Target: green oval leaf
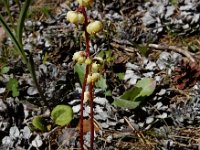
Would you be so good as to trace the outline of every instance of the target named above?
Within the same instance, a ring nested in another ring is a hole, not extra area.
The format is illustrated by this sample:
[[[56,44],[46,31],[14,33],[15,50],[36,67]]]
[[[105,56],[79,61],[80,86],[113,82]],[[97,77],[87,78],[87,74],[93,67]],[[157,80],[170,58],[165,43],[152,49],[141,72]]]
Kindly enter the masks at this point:
[[[47,123],[44,119],[44,118],[40,116],[37,116],[33,118],[32,123],[35,128],[42,131],[47,131]]]
[[[68,125],[71,121],[73,118],[73,111],[71,107],[67,105],[58,105],[52,110],[51,115],[52,119],[54,120],[56,124],[61,126]]]
[[[135,86],[142,89],[139,95],[140,96],[149,96],[154,92],[156,85],[156,81],[154,79],[150,78],[144,78],[140,80],[140,82],[139,80]]]
[[[150,96],[154,91],[156,86],[156,81],[150,78],[143,78],[136,83],[135,87],[132,88],[123,93],[124,94],[114,100],[113,105],[120,107],[124,107],[126,108],[133,109],[139,106],[142,101],[146,99],[146,97]]]
[[[8,83],[7,83],[6,87],[8,91],[12,91],[12,96],[15,97],[19,96],[18,83],[18,81],[16,79],[10,78]]]

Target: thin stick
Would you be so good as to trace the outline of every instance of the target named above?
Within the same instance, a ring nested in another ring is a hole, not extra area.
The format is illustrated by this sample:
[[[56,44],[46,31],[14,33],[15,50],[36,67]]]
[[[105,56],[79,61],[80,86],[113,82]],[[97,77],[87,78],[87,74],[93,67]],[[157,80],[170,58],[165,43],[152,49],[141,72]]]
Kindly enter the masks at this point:
[[[124,119],[128,124],[131,129],[136,133],[139,138],[141,138],[143,143],[145,143],[145,141],[143,135],[138,132],[132,125],[129,121],[127,117],[124,117]]]
[[[190,61],[195,62],[197,62],[195,60],[191,55],[185,48],[183,49],[179,48],[175,46],[168,46],[164,45],[152,44],[147,45],[151,48],[153,48],[163,50],[171,50],[179,53],[187,57]]]

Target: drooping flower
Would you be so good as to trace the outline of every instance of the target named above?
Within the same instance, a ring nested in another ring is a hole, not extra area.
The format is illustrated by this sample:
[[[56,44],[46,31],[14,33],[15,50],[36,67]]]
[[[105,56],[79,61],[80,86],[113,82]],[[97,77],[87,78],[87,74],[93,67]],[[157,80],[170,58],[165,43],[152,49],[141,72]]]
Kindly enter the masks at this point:
[[[77,25],[79,24],[83,24],[85,20],[85,19],[82,13],[81,13],[74,11],[68,11],[66,19],[71,23],[73,23]]]
[[[89,23],[86,29],[89,34],[94,35],[99,32],[103,29],[103,25],[101,21],[95,21],[90,23]]]

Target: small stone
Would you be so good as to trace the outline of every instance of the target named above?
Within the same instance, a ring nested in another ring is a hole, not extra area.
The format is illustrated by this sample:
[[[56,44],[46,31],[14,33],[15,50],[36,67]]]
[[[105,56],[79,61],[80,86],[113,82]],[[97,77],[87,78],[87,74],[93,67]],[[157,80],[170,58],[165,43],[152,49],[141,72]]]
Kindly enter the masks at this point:
[[[138,123],[139,127],[142,127],[140,128],[144,127],[144,122],[140,122]]]
[[[38,90],[34,87],[29,87],[27,91],[27,94],[30,95],[34,95],[38,94]]]
[[[107,105],[105,104],[109,102],[108,101],[106,98],[96,97],[94,100],[95,103],[102,105]]]
[[[173,6],[167,6],[167,10],[165,16],[165,18],[171,17],[174,13],[175,9],[175,7]]]
[[[138,66],[129,62],[126,64],[126,68],[129,68],[134,70],[138,70],[140,68]]]
[[[105,129],[109,127],[110,126],[106,123],[101,123],[101,127]]]
[[[2,139],[2,144],[7,146],[12,147],[12,146],[14,143],[11,138],[12,137],[6,136]]]
[[[14,139],[18,138],[20,133],[18,127],[14,126],[15,127],[11,127],[9,133],[10,137]]]
[[[0,111],[3,112],[7,109],[7,107],[1,98],[0,101]]]
[[[166,93],[166,89],[161,89],[159,93],[157,94],[160,96],[164,95]]]
[[[28,126],[25,126],[23,130],[23,138],[25,139],[29,139],[31,135],[31,132]]]
[[[47,47],[47,48],[51,46],[51,45],[50,41],[46,39],[45,43],[45,47]]]
[[[162,102],[158,102],[159,103],[156,103],[155,107],[157,107],[155,108],[159,110],[163,105]]]
[[[154,70],[156,66],[156,63],[154,62],[149,61],[146,67],[145,68],[145,69],[150,70]]]
[[[156,19],[152,17],[151,13],[150,12],[146,12],[143,18],[142,19],[145,26],[149,26],[155,23],[156,23]]]
[[[151,116],[149,117],[147,117],[146,120],[146,124],[151,124],[154,120],[155,119]]]
[[[154,73],[155,72],[146,72],[148,73],[144,73],[142,74],[146,77],[153,77]]]
[[[190,24],[186,24],[181,27],[185,30],[188,29],[189,29],[190,26],[188,25]]]
[[[106,139],[107,144],[108,143],[111,143],[113,138],[112,135],[109,135]]]
[[[164,112],[163,114],[155,116],[158,118],[163,119],[167,118],[168,114],[167,116],[167,113]]]
[[[32,146],[36,147],[37,148],[41,147],[43,143],[40,136],[38,134],[35,139],[31,142]]]
[[[72,107],[74,113],[78,113],[80,110],[80,105],[77,105]]]

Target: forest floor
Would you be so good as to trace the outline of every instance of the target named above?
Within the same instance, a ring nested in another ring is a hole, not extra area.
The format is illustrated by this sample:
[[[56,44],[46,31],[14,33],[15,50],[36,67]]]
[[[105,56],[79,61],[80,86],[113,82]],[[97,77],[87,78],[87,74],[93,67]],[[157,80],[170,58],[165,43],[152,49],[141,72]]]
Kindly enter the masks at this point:
[[[109,0],[96,0],[91,8],[87,10],[89,19],[99,20],[103,22],[104,30],[95,37],[91,37],[90,50],[94,56],[102,56],[106,62],[102,82],[94,89],[95,137],[94,149],[99,150],[194,150],[200,150],[200,30],[200,2],[196,0],[117,0],[113,1]],[[78,7],[77,1],[51,0],[36,0],[31,6],[25,24],[25,30],[23,36],[23,45],[27,55],[32,53],[38,79],[48,101],[48,107],[40,103],[41,99],[34,85],[30,74],[18,54],[14,49],[11,41],[0,26],[0,125],[0,149],[5,150],[13,149],[20,150],[65,150],[79,149],[79,128],[81,87],[80,70],[72,60],[74,53],[85,48],[81,31],[66,20],[67,11],[74,10]],[[124,93],[134,87],[142,78],[151,78],[157,84],[152,94],[144,99],[140,105],[133,109],[126,108],[113,105],[114,101]],[[59,127],[53,122],[51,116],[51,109],[60,104],[70,105],[73,109],[74,117],[69,126]],[[84,149],[89,149],[90,144],[89,121],[90,123],[89,106],[86,102],[84,106]],[[32,121],[35,116],[42,116],[47,124],[49,130],[45,132],[33,129]],[[16,79],[18,96],[13,96],[13,91],[8,88],[9,79]],[[14,19],[18,18],[19,10],[18,5],[12,2],[11,13]],[[5,8],[0,6],[0,13],[9,21]]]

